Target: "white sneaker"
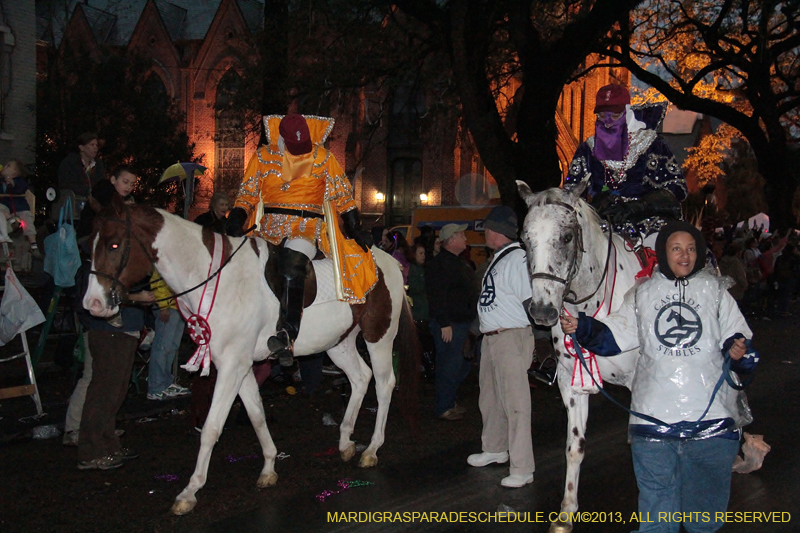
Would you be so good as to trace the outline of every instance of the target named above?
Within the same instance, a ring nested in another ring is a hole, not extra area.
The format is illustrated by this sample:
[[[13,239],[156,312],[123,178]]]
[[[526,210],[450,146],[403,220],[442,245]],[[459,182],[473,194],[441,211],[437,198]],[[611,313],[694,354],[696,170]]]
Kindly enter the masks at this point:
[[[501,480],[501,486],[509,488],[520,488],[524,486],[533,482],[533,473],[525,475],[517,474],[512,474],[506,477]]]
[[[176,383],[173,383],[162,392],[169,398],[175,398],[187,396],[191,394],[191,391],[187,388],[181,386]]]
[[[509,458],[508,452],[491,453],[486,452],[470,455],[467,460],[468,464],[475,467],[482,467],[494,463],[502,464],[507,462]]]

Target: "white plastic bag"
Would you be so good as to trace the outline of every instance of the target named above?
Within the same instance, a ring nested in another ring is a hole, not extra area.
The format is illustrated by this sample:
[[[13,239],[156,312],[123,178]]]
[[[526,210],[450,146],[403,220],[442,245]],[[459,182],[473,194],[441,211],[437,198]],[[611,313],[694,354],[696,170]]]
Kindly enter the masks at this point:
[[[733,472],[744,474],[752,472],[761,468],[763,463],[764,458],[771,448],[763,439],[763,435],[753,435],[744,432],[744,443],[742,447],[743,458],[737,455],[732,468]]]
[[[7,267],[5,277],[5,289],[0,306],[0,346],[4,345],[13,339],[17,334],[45,321],[44,315],[34,300],[21,284],[14,273],[13,268]]]

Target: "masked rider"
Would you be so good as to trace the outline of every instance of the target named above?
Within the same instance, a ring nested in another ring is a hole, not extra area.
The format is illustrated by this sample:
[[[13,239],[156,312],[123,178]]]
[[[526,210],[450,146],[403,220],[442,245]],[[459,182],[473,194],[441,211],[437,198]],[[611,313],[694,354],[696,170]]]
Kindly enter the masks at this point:
[[[280,298],[281,302],[281,315],[276,334],[267,341],[270,351],[278,355],[281,365],[290,367],[293,363],[293,345],[298,335],[304,303],[304,289],[307,272],[319,246],[327,256],[330,250],[323,212],[323,202],[329,200],[343,219],[346,237],[353,239],[368,256],[368,243],[360,230],[360,216],[353,197],[351,184],[332,153],[322,146],[334,124],[333,119],[290,114],[285,116],[269,116],[264,118],[268,144],[260,146],[249,162],[233,209],[228,216],[228,235],[241,236],[245,225],[257,224],[255,234],[274,244],[284,243],[279,252],[278,265],[285,282]],[[263,218],[255,220],[259,199],[263,204]]]
[[[679,164],[668,146],[657,132],[666,112],[666,103],[631,108],[629,89],[620,85],[606,85],[598,91],[594,111],[596,115],[595,134],[578,147],[571,163],[565,185],[587,182],[586,193],[601,217],[610,219],[615,231],[627,237],[634,243],[640,243],[649,235],[653,241],[654,236],[664,224],[664,218],[681,219],[681,203],[687,196],[686,183]]]

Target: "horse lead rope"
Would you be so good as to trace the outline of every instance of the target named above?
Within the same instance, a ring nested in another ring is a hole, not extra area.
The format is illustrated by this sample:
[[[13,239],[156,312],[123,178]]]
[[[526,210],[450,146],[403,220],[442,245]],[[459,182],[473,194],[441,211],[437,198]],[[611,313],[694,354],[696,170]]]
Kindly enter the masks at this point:
[[[671,424],[649,415],[637,412],[625,406],[611,396],[602,386],[598,384],[588,367],[582,353],[583,348],[580,345],[577,339],[577,334],[569,334],[576,349],[580,362],[587,371],[595,384],[603,395],[612,402],[634,416],[658,426],[671,428],[683,423],[681,422]],[[722,372],[714,388],[708,405],[702,415],[694,423],[696,424],[702,421],[710,409],[719,390],[724,382],[728,381],[729,385],[736,390],[743,390],[749,381],[742,385],[736,385],[729,376],[731,361],[730,355],[726,352],[723,357],[723,365]]]
[[[613,299],[616,282],[617,268],[617,259],[616,246],[613,246],[614,250],[614,277],[606,277],[606,282],[604,286],[603,300],[591,317],[596,318],[601,311],[607,306],[607,309],[603,315],[606,316],[611,313],[611,309],[613,305]],[[576,372],[580,372],[580,378],[581,382],[579,387],[587,387],[588,383],[584,381],[583,374],[577,353],[583,350],[581,346],[573,344],[571,348],[566,341],[572,340],[572,336],[568,340],[566,336],[564,345],[566,350],[575,357],[574,362],[571,386],[575,387]],[[589,369],[585,364],[582,366],[588,370],[596,386],[601,390],[603,381],[596,361],[596,357],[594,353],[587,350],[589,357]],[[597,377],[601,383],[598,384],[592,371],[593,367],[597,369]],[[572,316],[566,308],[564,308],[564,313],[568,316]],[[609,281],[611,282],[610,291],[609,290]],[[572,354],[573,350],[577,354]]]
[[[195,372],[202,366],[201,376],[209,375],[211,329],[208,323],[208,319],[213,309],[221,276],[218,275],[223,266],[222,261],[225,245],[220,234],[214,233],[215,238],[211,263],[209,267],[209,277],[203,289],[197,311],[187,317],[189,306],[175,296],[179,312],[185,317],[190,336],[197,345],[197,349],[190,360],[181,367],[190,372]],[[216,276],[216,281],[213,286],[207,283],[211,279]],[[213,276],[210,275],[213,269],[217,269]],[[185,313],[182,307],[187,308]]]
[[[121,223],[126,225],[126,246],[123,253],[117,273],[113,276],[94,270],[90,270],[90,274],[97,276],[106,278],[112,281],[111,293],[116,293],[114,288],[116,285],[125,286],[118,279],[127,263],[130,250],[131,231],[130,230],[130,220],[126,209],[126,221],[109,218],[109,221]],[[150,303],[155,303],[173,300],[192,292],[204,286],[217,276],[224,267],[231,261],[233,257],[249,239],[243,238],[242,242],[237,247],[215,272],[202,282],[191,288],[171,296],[154,300]],[[152,266],[155,266],[155,262],[150,255],[138,236],[133,235],[139,245]],[[154,282],[163,280],[159,278],[155,280],[149,280],[145,283],[128,289],[128,292],[136,292],[136,290],[140,290]],[[245,236],[257,227],[253,225],[244,232]],[[117,305],[121,304],[121,301],[115,304]]]

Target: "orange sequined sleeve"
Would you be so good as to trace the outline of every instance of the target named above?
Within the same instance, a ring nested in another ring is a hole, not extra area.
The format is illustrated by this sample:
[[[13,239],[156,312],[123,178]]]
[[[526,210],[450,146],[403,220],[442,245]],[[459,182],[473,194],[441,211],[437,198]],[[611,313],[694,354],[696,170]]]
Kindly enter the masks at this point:
[[[328,156],[326,178],[325,199],[332,201],[339,213],[344,213],[357,207],[356,203],[353,197],[353,191],[351,183],[335,158],[332,153],[328,152]]]
[[[262,149],[260,146],[257,151],[251,156],[244,174],[243,180],[240,186],[234,207],[241,207],[251,216],[260,200],[260,178],[262,174],[258,151]]]

